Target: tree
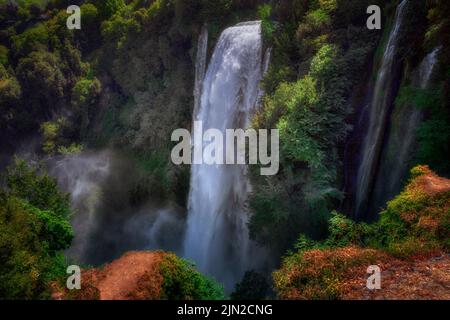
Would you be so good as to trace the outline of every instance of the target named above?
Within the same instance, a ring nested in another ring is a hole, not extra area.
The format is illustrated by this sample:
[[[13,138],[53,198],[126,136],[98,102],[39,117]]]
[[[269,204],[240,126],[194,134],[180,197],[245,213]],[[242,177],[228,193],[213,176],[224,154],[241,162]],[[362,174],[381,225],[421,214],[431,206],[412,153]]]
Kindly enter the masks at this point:
[[[45,173],[42,168],[29,166],[23,159],[15,158],[12,166],[8,167],[6,171],[6,184],[10,195],[25,200],[33,206],[41,210],[53,212],[56,216],[64,217],[68,217],[70,212],[70,201],[69,194],[64,193],[59,190],[57,183],[54,179]]]
[[[20,60],[17,69],[17,76],[24,90],[29,98],[34,98],[45,103],[50,110],[41,110],[46,114],[50,112],[57,100],[64,97],[64,93],[67,83],[64,74],[60,68],[62,64],[58,56],[49,52],[41,51],[31,52],[30,55]]]
[[[7,190],[0,190],[0,298],[5,299],[38,299],[49,298],[49,283],[65,274],[65,260],[60,250],[66,249],[70,246],[73,236],[73,231],[67,219],[69,212],[67,196],[58,190],[55,182],[44,173],[28,166],[23,160],[15,159],[14,164],[8,168],[6,178]]]

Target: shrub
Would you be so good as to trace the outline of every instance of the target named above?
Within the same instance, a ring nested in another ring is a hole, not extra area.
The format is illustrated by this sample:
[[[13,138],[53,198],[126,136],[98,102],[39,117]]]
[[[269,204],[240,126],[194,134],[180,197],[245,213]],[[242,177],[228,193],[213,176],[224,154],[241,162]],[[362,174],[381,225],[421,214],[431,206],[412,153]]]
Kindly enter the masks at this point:
[[[275,31],[275,27],[273,23],[270,20],[272,9],[271,5],[267,4],[265,4],[258,7],[258,15],[262,22],[261,23],[262,30],[263,36],[266,39],[270,41],[272,37],[273,32]]]
[[[55,182],[45,175],[38,175],[37,170],[29,168],[23,161],[16,160],[15,166],[8,169],[6,178],[8,190],[0,192],[0,299],[38,299],[49,298],[49,283],[65,274],[65,260],[60,250],[65,250],[70,246],[73,236],[72,228],[67,220],[68,210],[68,198],[57,190]]]
[[[49,31],[46,25],[41,23],[32,28],[27,29],[22,33],[18,35],[12,37],[12,48],[13,52],[16,57],[23,57],[29,54],[34,51],[41,50],[46,50],[48,47],[50,39]]]
[[[273,273],[274,284],[280,299],[299,299],[310,300],[337,299],[341,297],[342,293],[341,283],[354,275],[354,269],[364,267],[375,264],[379,261],[387,260],[387,256],[378,251],[370,249],[363,249],[352,247],[347,248],[329,249],[318,249],[300,252],[284,258],[281,268]]]
[[[434,173],[426,166],[417,166],[411,170],[412,177],[409,183],[401,194],[388,203],[386,210],[381,212],[378,224],[381,232],[378,236],[379,242],[395,255],[403,258],[418,255],[426,255],[447,248],[449,237],[448,232],[444,232],[450,206],[450,184],[447,179],[441,178]]]
[[[25,161],[18,158],[15,158],[12,166],[8,167],[6,171],[6,183],[9,194],[18,198],[23,199],[30,203],[33,206],[41,210],[53,212],[56,215],[62,217],[68,217],[70,212],[70,200],[69,195],[60,191],[56,181],[45,173],[42,168],[29,166]]]
[[[204,276],[194,269],[194,265],[187,261],[179,258],[173,254],[167,254],[164,258],[163,262],[161,264],[161,272],[164,279],[162,287],[161,298],[163,299],[176,300],[218,300],[224,298],[223,288],[212,280]]]
[[[334,211],[329,221],[329,235],[325,243],[330,246],[337,246],[341,247],[350,245],[361,246],[367,245],[367,244],[376,232],[376,226],[363,223],[357,223],[350,219]]]

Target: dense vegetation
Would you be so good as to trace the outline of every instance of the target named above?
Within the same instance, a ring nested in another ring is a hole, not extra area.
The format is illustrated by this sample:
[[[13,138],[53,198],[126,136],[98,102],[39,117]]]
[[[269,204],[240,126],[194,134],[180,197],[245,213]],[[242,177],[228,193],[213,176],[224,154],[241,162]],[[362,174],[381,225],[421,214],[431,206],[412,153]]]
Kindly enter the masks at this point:
[[[399,258],[440,249],[448,250],[448,214],[443,214],[435,224],[438,229],[423,229],[417,222],[418,216],[430,216],[448,201],[448,194],[432,199],[417,197],[412,186],[387,206],[376,224],[357,223],[334,211],[341,209],[346,195],[343,191],[344,150],[360,110],[356,109],[376,74],[397,1],[377,0],[291,0],[274,1],[252,0],[98,0],[76,1],[50,0],[16,1],[0,0],[0,148],[14,151],[19,142],[39,136],[41,156],[75,153],[86,147],[99,149],[110,145],[128,154],[144,173],[130,188],[134,202],[142,202],[150,196],[161,201],[172,201],[185,208],[189,183],[189,168],[176,166],[167,161],[172,146],[169,137],[173,129],[191,126],[194,63],[197,37],[202,26],[207,23],[210,34],[209,53],[224,27],[245,20],[261,19],[265,46],[274,48],[271,66],[262,84],[266,93],[260,110],[253,119],[254,128],[280,128],[281,164],[279,176],[260,177],[258,168],[252,168],[254,190],[249,204],[253,214],[249,226],[251,237],[262,245],[270,247],[278,258],[289,250],[300,250],[284,260],[284,270],[293,267],[305,256],[304,249],[319,249],[354,245],[375,248]],[[64,271],[64,259],[60,251],[69,247],[73,235],[67,220],[70,215],[68,196],[58,191],[56,183],[39,168],[29,167],[18,159],[4,176],[4,187],[0,194],[0,298],[48,298],[48,283]],[[408,22],[404,28],[399,59],[404,69],[395,108],[410,105],[424,110],[424,119],[418,130],[418,149],[414,162],[428,165],[440,175],[449,176],[450,116],[450,3],[446,0],[411,0]],[[164,268],[163,298],[221,298],[224,294],[217,285],[197,273],[190,264],[169,255]],[[412,73],[427,52],[440,46],[439,70],[430,88],[421,89],[412,85]],[[237,299],[262,299],[268,294],[264,277],[249,271],[233,295]],[[383,7],[383,32],[366,29],[366,8],[374,3]],[[68,30],[66,8],[70,4],[80,4],[82,12],[82,30]],[[281,294],[289,285],[281,272],[275,275],[275,282]],[[360,261],[376,260],[377,252],[367,249]],[[334,286],[330,286],[322,297],[338,297]],[[323,290],[323,279],[329,279],[327,272],[317,284],[316,290]],[[411,209],[408,222],[401,214],[406,206]],[[318,297],[314,289],[309,297]]]
[[[172,254],[171,254],[164,257],[164,261],[161,265],[161,272],[163,276],[162,292],[160,298],[174,300],[217,300],[224,299],[225,295],[222,287],[213,280],[204,276],[194,269],[194,265],[193,265],[187,261],[183,260]]]
[[[282,268],[274,273],[274,282],[280,297],[291,299],[334,299],[342,297],[342,281],[353,274],[364,271],[367,266],[385,264],[394,259],[411,261],[426,257],[438,256],[443,252],[449,252],[450,230],[450,180],[437,177],[427,166],[417,166],[411,172],[411,180],[403,192],[388,204],[386,209],[380,213],[380,219],[373,224],[357,223],[337,213],[333,214],[329,224],[329,237],[325,240],[319,242],[311,240],[304,236],[300,237],[296,245],[297,252],[291,254],[284,259]]]
[[[23,161],[17,159],[12,167],[7,170],[6,183],[6,188],[0,191],[0,262],[0,296],[4,299],[22,299],[49,298],[49,282],[57,279],[65,274],[66,262],[61,251],[69,247],[73,237],[72,229],[68,221],[70,212],[68,195],[60,192],[55,181],[46,174],[37,168],[30,167]]]
[[[291,247],[300,231],[315,239],[323,237],[327,234],[327,222],[332,211],[342,207],[346,195],[342,192],[344,181],[343,173],[344,150],[359,110],[355,110],[355,106],[361,106],[362,96],[371,80],[370,69],[372,65],[376,73],[389,29],[385,29],[383,36],[375,31],[367,33],[365,9],[370,4],[385,5],[384,25],[392,24],[391,17],[395,8],[391,2],[341,1],[293,1],[274,5],[272,15],[274,20],[280,21],[270,38],[274,51],[274,57],[269,72],[264,81],[266,92],[263,108],[254,119],[255,126],[261,128],[280,128],[281,162],[280,174],[274,177],[264,178],[254,175],[256,190],[250,204],[254,212],[250,225],[251,235],[261,243],[274,247],[281,252]],[[418,129],[419,150],[415,156],[415,164],[427,163],[440,174],[448,175],[449,118],[448,107],[449,95],[448,43],[441,38],[449,34],[447,18],[441,12],[449,12],[449,5],[444,1],[410,1],[407,12],[408,20],[402,27],[399,61],[404,63],[406,73],[403,87],[397,100],[397,107],[408,102],[414,107],[425,109],[425,120]],[[443,53],[439,61],[440,71],[435,77],[433,87],[426,90],[407,85],[411,82],[411,71],[415,69],[427,51],[440,46]]]
[[[262,128],[280,128],[281,158],[281,174],[255,183],[258,187],[251,204],[255,213],[250,224],[250,232],[259,242],[271,245],[282,251],[290,247],[301,229],[317,239],[326,233],[326,222],[332,209],[339,205],[344,196],[340,190],[340,173],[342,168],[342,149],[352,125],[345,120],[354,112],[350,99],[355,98],[356,88],[367,75],[365,71],[380,34],[367,32],[365,13],[368,3],[364,1],[323,1],[303,2],[292,2],[291,7],[281,6],[275,7],[274,17],[285,23],[272,35],[275,57],[264,83],[267,93],[262,111],[255,117],[255,126]]]

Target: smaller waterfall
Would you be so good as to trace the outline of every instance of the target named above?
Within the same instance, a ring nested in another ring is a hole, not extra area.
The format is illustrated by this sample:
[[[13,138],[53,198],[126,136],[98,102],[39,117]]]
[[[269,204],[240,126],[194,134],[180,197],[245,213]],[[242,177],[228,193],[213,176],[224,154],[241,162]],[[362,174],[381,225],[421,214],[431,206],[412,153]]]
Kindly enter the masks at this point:
[[[264,56],[262,73],[262,77],[264,77],[267,73],[269,69],[271,57],[272,55],[272,48],[270,47],[268,48],[267,48]],[[260,106],[265,93],[264,89],[261,87],[259,87],[258,92],[256,106]]]
[[[391,95],[393,81],[392,72],[396,56],[400,31],[403,21],[407,0],[404,0],[398,5],[393,27],[390,33],[388,41],[384,53],[375,86],[374,91],[373,99],[370,106],[370,112],[368,130],[364,140],[362,151],[362,156],[357,176],[356,209],[357,216],[362,214],[367,208],[369,198],[373,184],[373,180],[376,173],[378,163],[386,127],[388,113],[393,99]]]
[[[401,190],[405,182],[408,177],[416,147],[416,132],[423,116],[422,111],[418,108],[409,104],[397,106],[392,115],[390,121],[390,132],[384,150],[376,180],[373,198],[373,208],[378,209],[385,206],[386,202],[395,197]],[[440,48],[437,48],[427,55],[413,75],[412,85],[421,89],[426,89],[429,85],[433,71],[437,61],[437,56]]]
[[[421,89],[427,89],[437,61],[438,54],[441,48],[440,47],[435,49],[430,53],[426,56],[419,67],[418,75],[419,81],[419,85]]]
[[[194,113],[195,115],[200,106],[200,101],[202,92],[202,88],[205,75],[207,54],[208,42],[208,30],[206,25],[204,25],[201,30],[200,36],[199,36],[197,49],[195,69],[195,75],[194,98]]]

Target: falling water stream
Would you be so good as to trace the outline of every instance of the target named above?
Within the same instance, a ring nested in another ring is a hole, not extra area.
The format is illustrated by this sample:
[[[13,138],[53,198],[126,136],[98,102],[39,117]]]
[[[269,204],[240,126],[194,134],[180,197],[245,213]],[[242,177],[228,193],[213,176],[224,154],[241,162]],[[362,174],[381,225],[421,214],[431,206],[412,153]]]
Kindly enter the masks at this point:
[[[192,165],[187,226],[184,247],[185,256],[195,261],[201,271],[213,276],[228,288],[236,282],[250,265],[249,252],[253,250],[253,245],[249,239],[247,226],[248,214],[245,205],[251,186],[246,175],[248,168],[244,165],[203,165]],[[195,91],[201,94],[198,107],[194,111],[194,121],[203,121],[203,130],[218,129],[224,134],[226,129],[245,128],[249,125],[252,113],[257,102],[259,91],[259,83],[263,74],[261,22],[246,22],[226,29],[221,35],[215,48],[200,90]],[[194,144],[200,143],[202,148],[206,147],[201,140],[194,137]],[[203,50],[198,59],[205,59],[205,54]],[[203,78],[199,73],[197,80]],[[204,48],[201,42],[198,48]],[[200,41],[206,41],[201,36]],[[202,66],[202,61],[196,64]]]
[[[358,171],[357,178],[356,207],[357,216],[367,209],[368,200],[373,184],[373,180],[376,173],[378,162],[386,127],[387,118],[391,104],[391,90],[393,82],[392,71],[397,54],[398,44],[401,35],[400,32],[408,0],[404,0],[398,5],[393,27],[390,33],[389,37],[378,73],[373,95],[373,99],[370,106],[370,110],[368,131],[363,144],[362,157]]]
[[[387,137],[375,182],[371,207],[377,209],[385,206],[386,202],[394,198],[400,191],[408,178],[417,146],[416,137],[416,131],[423,117],[423,111],[419,108],[410,104],[396,106],[390,120],[390,131]],[[436,48],[425,57],[417,69],[413,74],[412,85],[421,89],[427,89],[429,85],[437,60],[439,48]]]

